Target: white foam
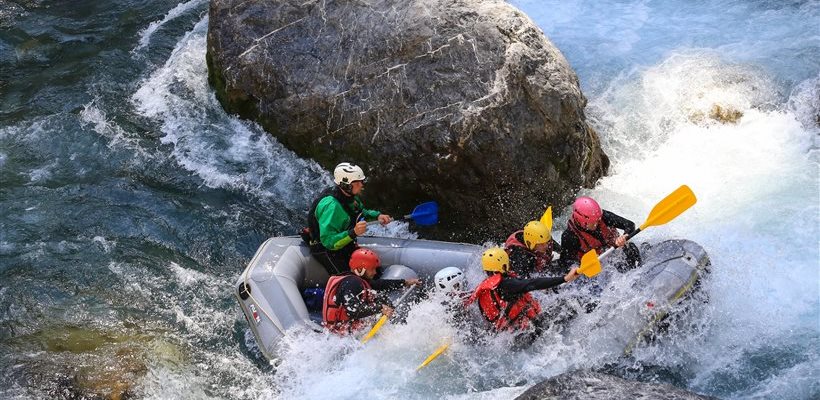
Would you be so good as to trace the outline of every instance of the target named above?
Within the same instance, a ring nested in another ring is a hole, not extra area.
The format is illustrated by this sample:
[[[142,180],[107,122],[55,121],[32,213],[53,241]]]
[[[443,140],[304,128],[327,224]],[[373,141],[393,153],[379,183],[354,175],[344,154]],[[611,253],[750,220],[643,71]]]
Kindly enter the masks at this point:
[[[665,226],[650,228],[641,240],[675,237],[691,238],[705,246],[713,261],[713,273],[707,286],[712,297],[708,309],[720,318],[709,318],[708,333],[687,350],[698,355],[697,368],[705,377],[720,372],[727,365],[734,365],[763,344],[793,340],[794,329],[811,329],[818,333],[818,226],[820,212],[817,159],[813,149],[816,134],[802,125],[793,108],[780,106],[777,87],[764,72],[725,62],[706,52],[687,52],[673,55],[660,64],[614,83],[618,86],[605,96],[594,100],[599,119],[612,129],[601,129],[613,150],[613,174],[603,179],[591,193],[605,207],[640,222],[656,202],[680,184],[688,184],[700,199],[693,208]],[[695,113],[709,110],[716,103],[743,113],[735,124],[690,117]],[[772,388],[760,387],[755,396]]]
[[[194,285],[201,282],[210,280],[210,275],[191,269],[182,267],[177,264],[178,263],[171,262],[169,266],[171,270],[175,275],[178,281],[181,285],[185,287]]]
[[[183,15],[205,3],[208,0],[190,0],[183,3],[179,3],[174,8],[167,12],[163,19],[152,22],[145,28],[139,32],[140,37],[137,45],[131,52],[136,52],[149,45],[152,36],[160,27],[182,15]]]
[[[317,192],[332,183],[328,173],[314,162],[300,159],[282,146],[256,124],[239,120],[224,113],[207,82],[207,70],[204,58],[206,46],[207,17],[198,23],[177,45],[164,65],[144,80],[132,98],[139,114],[161,122],[162,142],[173,146],[172,157],[184,168],[197,174],[208,187],[234,189],[253,194],[263,199],[276,199],[278,203],[285,201],[288,206],[301,211]]]
[[[83,110],[79,113],[82,126],[91,125],[94,131],[105,138],[109,139],[108,148],[113,149],[120,147],[136,152],[140,156],[144,158],[150,155],[139,145],[139,141],[135,138],[132,138],[130,134],[117,124],[107,118],[106,113],[96,106],[96,101],[92,101],[84,105]]]
[[[116,246],[116,241],[109,241],[104,237],[100,236],[97,236],[93,237],[92,241],[99,244],[107,254],[108,253]]]

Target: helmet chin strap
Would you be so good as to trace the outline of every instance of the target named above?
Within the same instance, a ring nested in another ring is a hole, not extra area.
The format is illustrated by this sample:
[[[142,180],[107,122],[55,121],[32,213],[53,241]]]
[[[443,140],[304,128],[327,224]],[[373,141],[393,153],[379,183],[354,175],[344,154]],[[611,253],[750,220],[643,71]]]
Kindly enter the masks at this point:
[[[337,185],[344,195],[351,197],[352,187],[350,184],[346,183],[342,183]]]
[[[352,272],[358,276],[361,277],[365,275],[366,271],[366,269],[353,269]]]

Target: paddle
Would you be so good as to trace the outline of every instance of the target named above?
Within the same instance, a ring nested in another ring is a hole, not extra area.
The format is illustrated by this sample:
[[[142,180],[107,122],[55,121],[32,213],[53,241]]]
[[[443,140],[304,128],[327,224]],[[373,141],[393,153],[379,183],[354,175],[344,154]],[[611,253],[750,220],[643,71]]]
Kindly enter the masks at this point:
[[[438,220],[438,205],[434,200],[429,202],[423,203],[415,207],[411,213],[397,219],[399,221],[412,219],[416,225],[423,226],[428,226],[437,224]],[[370,225],[375,224],[379,221],[372,221],[367,224]]]
[[[448,339],[444,344],[440,346],[429,356],[415,369],[418,371],[427,365],[444,352],[451,345],[451,341]]]
[[[389,316],[383,314],[373,327],[361,340],[362,344],[368,342],[381,328],[386,322]],[[413,286],[409,287],[395,303],[394,306],[397,307],[410,293],[414,289],[416,285],[411,285]]]
[[[674,219],[696,203],[697,199],[691,189],[686,185],[682,185],[655,205],[644,223],[637,229],[628,235],[627,240],[631,239],[643,230],[649,227],[662,225]],[[611,247],[599,256],[594,249],[584,254],[581,260],[581,265],[578,271],[584,274],[588,277],[592,277],[598,274],[601,270],[600,261],[614,251],[616,247]]]
[[[539,221],[546,226],[548,232],[551,232],[553,224],[553,222],[552,211],[551,206],[548,206],[546,210],[542,216],[541,217]]]

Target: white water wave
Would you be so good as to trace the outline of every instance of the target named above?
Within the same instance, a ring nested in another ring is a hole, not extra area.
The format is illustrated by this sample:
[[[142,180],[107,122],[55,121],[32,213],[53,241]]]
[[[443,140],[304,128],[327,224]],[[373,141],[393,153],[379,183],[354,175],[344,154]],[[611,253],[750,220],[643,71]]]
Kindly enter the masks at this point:
[[[806,80],[795,86],[789,98],[788,104],[789,108],[797,117],[807,131],[814,133],[816,139],[820,134],[820,71],[817,76]]]
[[[789,392],[778,389],[782,382],[775,374],[761,384],[741,367],[768,345],[785,346],[798,339],[795,333],[807,329],[816,338],[820,332],[817,322],[820,311],[817,294],[820,226],[820,182],[814,145],[816,133],[801,120],[801,114],[812,114],[812,102],[803,93],[812,93],[813,82],[797,87],[790,106],[777,83],[761,69],[725,62],[709,52],[685,52],[672,55],[657,65],[621,78],[606,95],[592,100],[599,121],[614,162],[611,176],[602,179],[596,189],[585,192],[597,198],[606,208],[641,223],[656,202],[681,184],[688,184],[700,199],[693,208],[666,225],[647,230],[641,241],[683,236],[703,244],[712,259],[712,274],[707,285],[710,295],[706,334],[685,347],[692,358],[687,365],[698,374],[694,386],[703,385],[730,371],[740,386],[750,390],[735,394],[744,397],[767,397],[766,393],[783,393],[786,398],[801,398],[807,387]],[[663,347],[670,355],[654,355],[650,362],[675,365],[672,347]],[[816,364],[816,347],[807,364],[797,369]],[[759,362],[770,362],[764,355]]]
[[[108,148],[113,149],[119,147],[136,152],[142,158],[149,158],[150,154],[145,149],[141,147],[138,140],[134,138],[125,130],[107,117],[106,113],[97,106],[95,100],[84,105],[83,110],[80,111],[80,119],[82,126],[91,125],[94,131],[105,138],[109,139]]]
[[[144,80],[132,98],[139,114],[161,122],[162,142],[173,146],[172,155],[182,167],[197,174],[207,186],[239,190],[253,194],[263,199],[275,199],[288,205],[290,209],[301,210],[310,201],[316,192],[331,184],[330,175],[314,162],[301,159],[283,147],[257,125],[226,115],[207,82],[207,68],[205,63],[206,33],[208,20],[206,16],[178,43],[166,63]]]
[[[151,22],[148,27],[139,32],[140,37],[137,45],[131,52],[136,52],[148,46],[153,35],[157,30],[167,23],[207,2],[207,0],[190,0],[183,3],[179,3],[165,15],[162,20]]]

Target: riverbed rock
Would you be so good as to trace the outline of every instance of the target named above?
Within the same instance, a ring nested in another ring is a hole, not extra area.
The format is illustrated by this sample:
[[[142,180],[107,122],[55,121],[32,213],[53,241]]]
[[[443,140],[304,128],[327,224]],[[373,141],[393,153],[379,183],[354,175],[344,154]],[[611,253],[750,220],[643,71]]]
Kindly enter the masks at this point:
[[[626,380],[615,376],[603,373],[590,371],[575,371],[562,374],[546,380],[533,386],[516,398],[516,400],[544,400],[551,399],[574,400],[608,400],[612,399],[653,400],[693,400],[716,399],[713,397],[705,396],[694,393],[666,384],[646,383]]]
[[[566,205],[580,187],[593,185],[608,170],[608,159],[601,149],[597,133],[587,124],[584,112],[586,103],[576,75],[562,54],[524,13],[502,0],[404,0],[278,1],[211,0],[207,50],[209,79],[226,111],[255,121],[300,156],[312,158],[329,171],[342,160],[361,164],[368,177],[366,197],[370,206],[396,214],[408,213],[419,201],[436,200],[441,206],[441,218],[453,230],[481,234],[501,235],[541,215],[547,204]]]

